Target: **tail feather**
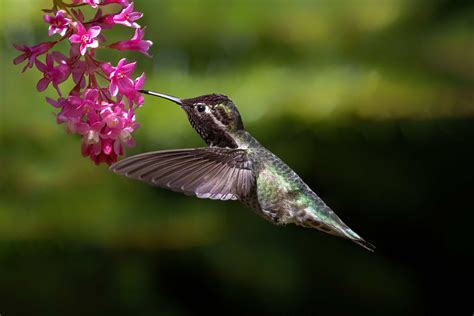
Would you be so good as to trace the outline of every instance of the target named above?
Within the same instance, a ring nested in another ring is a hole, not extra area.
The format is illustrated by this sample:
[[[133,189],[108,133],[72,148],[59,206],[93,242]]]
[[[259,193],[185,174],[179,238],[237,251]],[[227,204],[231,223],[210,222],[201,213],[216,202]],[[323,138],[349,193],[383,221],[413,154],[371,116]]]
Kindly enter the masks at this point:
[[[344,224],[345,227],[344,232],[344,237],[345,237],[351,240],[355,243],[368,250],[372,252],[374,252],[376,248],[374,245],[368,242],[361,237],[351,229]]]
[[[348,226],[320,199],[315,194],[313,203],[296,212],[296,216],[294,218],[294,223],[304,227],[314,228],[329,234],[351,240],[362,247],[372,252],[375,250],[375,246],[365,240],[356,233]]]
[[[361,238],[362,239],[350,239],[354,242],[364,248],[371,252],[374,252],[376,248],[374,245],[368,242]]]
[[[311,219],[313,220],[307,220],[303,222],[296,222],[300,225],[306,227],[314,228],[329,234],[348,239],[352,241],[362,247],[372,252],[374,252],[376,248],[374,245],[368,242],[361,237],[346,225],[338,218],[338,225],[332,225],[326,222],[320,222],[322,221]]]

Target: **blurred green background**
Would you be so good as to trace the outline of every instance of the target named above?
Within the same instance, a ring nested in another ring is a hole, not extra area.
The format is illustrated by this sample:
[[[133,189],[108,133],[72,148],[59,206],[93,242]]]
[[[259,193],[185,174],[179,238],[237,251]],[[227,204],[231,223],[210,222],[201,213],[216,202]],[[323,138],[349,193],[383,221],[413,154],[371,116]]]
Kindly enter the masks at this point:
[[[19,74],[22,67],[11,64],[18,52],[11,47],[12,42],[36,43],[48,37],[40,9],[51,6],[48,0],[1,1],[0,15],[1,74],[0,151],[0,315],[191,315],[215,312],[219,314],[274,314],[395,315],[450,314],[466,306],[472,314],[472,296],[460,287],[472,277],[472,238],[474,174],[474,7],[472,1],[349,0],[251,1],[184,0],[136,1],[136,8],[146,14],[139,24],[147,26],[146,38],[153,40],[152,59],[128,53],[126,57],[139,60],[139,70],[147,73],[146,88],[186,98],[218,91],[231,97],[239,108],[247,129],[271,150],[282,158],[357,232],[378,247],[374,254],[348,242],[315,231],[292,226],[276,228],[237,203],[199,200],[115,176],[104,166],[97,166],[80,155],[80,138],[66,134],[55,122],[54,111],[43,98],[54,93],[53,89],[39,95],[34,87],[41,76],[37,70]],[[128,154],[160,149],[204,146],[179,108],[168,102],[149,97],[136,116],[142,126],[135,134],[138,143]],[[104,56],[116,62],[124,53],[113,51]],[[131,30],[123,28],[111,38],[131,36]]]

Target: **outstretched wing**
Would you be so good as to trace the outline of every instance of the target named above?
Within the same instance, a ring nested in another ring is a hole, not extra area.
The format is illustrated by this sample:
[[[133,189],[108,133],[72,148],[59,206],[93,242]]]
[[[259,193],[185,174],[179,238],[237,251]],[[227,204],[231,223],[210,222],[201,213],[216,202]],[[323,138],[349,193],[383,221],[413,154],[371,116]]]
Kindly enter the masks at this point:
[[[174,191],[196,196],[200,198],[206,198],[220,200],[239,200],[249,193],[254,184],[255,180],[251,162],[247,157],[247,151],[239,149],[213,148],[203,148],[171,150],[152,152],[136,155],[122,160],[114,164],[109,168],[116,173],[131,178],[146,182],[152,185],[170,189]]]

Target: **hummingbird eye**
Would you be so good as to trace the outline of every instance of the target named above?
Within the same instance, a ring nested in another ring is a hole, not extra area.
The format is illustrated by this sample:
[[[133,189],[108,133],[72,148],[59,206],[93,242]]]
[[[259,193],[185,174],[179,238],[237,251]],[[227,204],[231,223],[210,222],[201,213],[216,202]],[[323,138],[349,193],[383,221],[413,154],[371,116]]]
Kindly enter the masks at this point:
[[[206,105],[202,104],[199,104],[197,107],[197,111],[200,112],[204,112],[206,109]]]

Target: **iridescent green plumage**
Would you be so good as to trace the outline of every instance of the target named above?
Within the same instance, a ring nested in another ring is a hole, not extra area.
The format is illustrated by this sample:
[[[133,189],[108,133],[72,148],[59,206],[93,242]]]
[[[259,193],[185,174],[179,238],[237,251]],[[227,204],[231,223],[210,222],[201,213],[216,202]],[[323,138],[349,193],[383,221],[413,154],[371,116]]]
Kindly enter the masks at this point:
[[[215,94],[184,100],[148,91],[143,92],[165,98],[179,104],[185,111],[191,124],[210,147],[152,152],[129,157],[115,164],[110,168],[116,173],[147,182],[151,184],[198,197],[222,200],[239,200],[267,220],[280,225],[293,223],[304,227],[315,228],[330,234],[349,239],[372,251],[375,247],[363,239],[342,222],[336,214],[307,186],[297,174],[280,159],[264,147],[244,129],[240,115],[234,104],[225,96]]]

